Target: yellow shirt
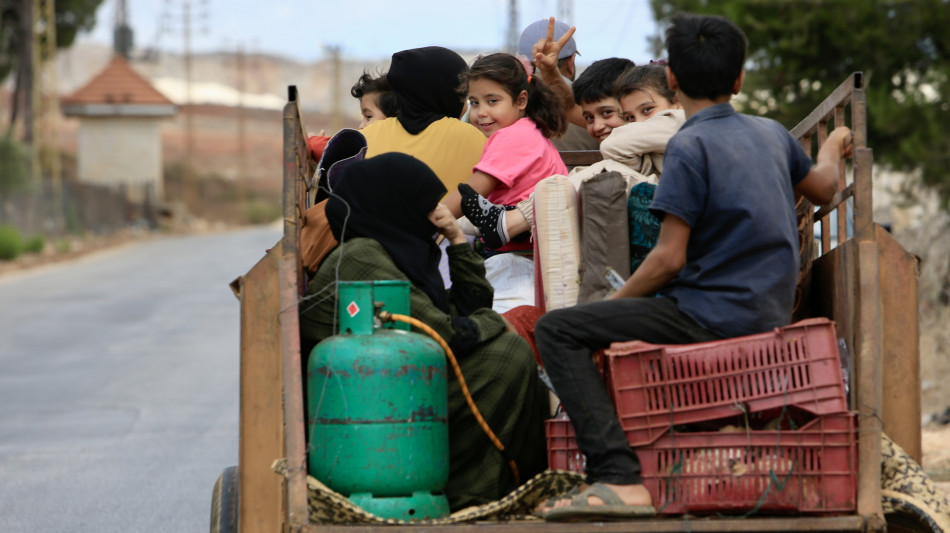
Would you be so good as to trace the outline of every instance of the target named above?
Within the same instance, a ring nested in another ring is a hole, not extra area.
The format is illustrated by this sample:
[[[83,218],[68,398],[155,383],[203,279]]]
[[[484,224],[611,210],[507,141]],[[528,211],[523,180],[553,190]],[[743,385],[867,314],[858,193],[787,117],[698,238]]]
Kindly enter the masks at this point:
[[[458,183],[466,183],[472,177],[474,165],[479,161],[486,138],[472,125],[453,118],[445,117],[434,122],[417,135],[411,135],[406,131],[395,116],[372,123],[361,131],[367,140],[367,158],[386,152],[399,152],[414,156],[428,165],[444,184],[450,193],[456,191]]]

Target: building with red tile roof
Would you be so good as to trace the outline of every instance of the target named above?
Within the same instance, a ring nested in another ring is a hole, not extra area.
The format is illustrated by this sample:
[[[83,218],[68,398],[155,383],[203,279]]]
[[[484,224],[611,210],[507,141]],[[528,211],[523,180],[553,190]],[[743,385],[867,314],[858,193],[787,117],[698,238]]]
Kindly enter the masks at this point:
[[[162,150],[160,122],[175,115],[177,111],[175,104],[152,86],[148,80],[133,69],[125,58],[116,55],[105,68],[77,91],[61,99],[61,108],[64,115],[78,117],[80,121],[77,146],[78,180],[126,187],[132,196],[151,195],[156,199],[162,198]]]
[[[173,102],[152,86],[150,82],[132,68],[128,61],[120,56],[115,56],[105,69],[72,94],[61,99],[63,113],[68,116],[104,116],[111,115],[134,116],[173,116],[177,110]]]

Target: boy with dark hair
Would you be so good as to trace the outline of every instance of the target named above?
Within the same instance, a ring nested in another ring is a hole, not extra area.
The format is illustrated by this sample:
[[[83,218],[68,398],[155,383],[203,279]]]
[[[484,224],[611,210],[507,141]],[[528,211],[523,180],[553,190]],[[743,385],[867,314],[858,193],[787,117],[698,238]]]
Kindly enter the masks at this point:
[[[385,73],[375,77],[366,72],[364,72],[350,90],[352,96],[359,100],[362,119],[357,129],[362,129],[373,122],[387,118],[398,116],[398,101],[389,84]]]
[[[624,58],[610,58],[596,61],[581,73],[571,86],[560,75],[557,65],[558,58],[564,48],[571,45],[575,27],[557,29],[560,36],[556,36],[557,23],[553,17],[549,18],[545,39],[539,39],[532,47],[532,59],[543,80],[557,93],[563,109],[571,123],[587,128],[588,134],[600,143],[615,128],[624,124],[619,103],[612,93],[613,82],[628,68],[635,66],[634,62]]]
[[[599,144],[603,160],[588,167],[575,167],[568,176],[576,188],[584,181],[604,172],[617,171],[627,179],[628,189],[640,183],[656,185],[662,172],[662,160],[667,142],[685,121],[685,115],[673,92],[668,89],[664,65],[651,64],[629,67],[613,84],[613,98],[619,102],[626,124],[615,129]],[[482,238],[489,247],[497,248],[505,244],[514,236],[531,229],[534,224],[533,209],[533,197],[521,202],[514,209],[493,204],[470,188],[463,185],[459,187],[463,198],[462,211],[479,230]]]
[[[351,95],[359,101],[360,106],[361,121],[357,128],[361,130],[373,122],[387,118],[398,116],[398,103],[384,73],[375,77],[365,71],[351,89]],[[322,129],[320,134],[308,137],[307,142],[312,158],[319,162],[331,137],[325,135]]]
[[[686,112],[687,121],[667,144],[663,172],[651,209],[662,221],[658,242],[623,287],[608,300],[548,312],[536,324],[537,345],[548,374],[574,426],[578,445],[587,457],[587,486],[576,495],[563,497],[537,509],[547,521],[638,517],[655,514],[650,494],[642,484],[639,461],[627,440],[603,382],[590,354],[617,341],[640,340],[653,343],[690,343],[764,332],[790,323],[799,260],[795,198],[801,194],[817,205],[830,202],[836,190],[839,161],[851,154],[850,131],[845,127],[836,128],[821,147],[814,166],[798,142],[777,121],[738,114],[728,102],[742,88],[746,38],[734,24],[722,17],[679,15],[667,31],[667,80]],[[643,297],[658,291],[661,297]]]
[[[614,57],[596,61],[583,71],[572,86],[575,120],[578,108],[589,135],[599,142],[603,141],[613,129],[625,124],[620,104],[612,91],[614,82],[629,68],[635,66],[634,62],[627,59]]]
[[[595,61],[585,69],[572,86],[574,102],[579,105],[586,102],[595,102],[612,95],[612,87],[615,81],[628,69],[636,65],[629,59],[613,57]]]

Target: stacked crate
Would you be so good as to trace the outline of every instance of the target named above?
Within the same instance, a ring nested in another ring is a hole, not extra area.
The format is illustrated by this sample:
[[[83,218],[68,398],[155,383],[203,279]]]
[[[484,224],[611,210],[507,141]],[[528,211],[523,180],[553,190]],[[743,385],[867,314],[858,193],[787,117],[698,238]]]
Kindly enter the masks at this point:
[[[848,410],[833,322],[826,319],[808,319],[768,333],[690,345],[656,345],[640,342],[616,343],[604,352],[604,376],[622,426],[642,465],[642,476],[659,512],[666,514],[730,512],[784,512],[847,513],[856,509],[856,441],[854,416]],[[583,471],[586,461],[575,443],[571,422],[565,416],[547,421],[549,468]]]

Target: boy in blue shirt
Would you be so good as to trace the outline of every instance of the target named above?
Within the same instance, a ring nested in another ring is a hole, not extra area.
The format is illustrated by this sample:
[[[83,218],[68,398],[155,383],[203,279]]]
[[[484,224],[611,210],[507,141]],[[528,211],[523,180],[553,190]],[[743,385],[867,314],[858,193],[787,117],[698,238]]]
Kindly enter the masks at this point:
[[[839,161],[851,153],[850,132],[845,126],[835,129],[821,146],[814,166],[796,139],[777,121],[737,113],[728,102],[742,88],[747,41],[740,29],[723,17],[678,15],[665,34],[668,54],[667,81],[683,106],[688,120],[666,145],[663,176],[650,209],[663,220],[657,244],[621,289],[611,299],[548,312],[536,324],[537,346],[547,372],[573,424],[579,447],[587,457],[587,483],[578,494],[552,501],[538,509],[547,521],[647,517],[655,514],[650,494],[642,484],[639,460],[628,443],[603,382],[591,359],[591,353],[618,341],[641,340],[653,343],[691,343],[765,332],[790,323],[799,262],[796,198],[803,195],[816,205],[829,203],[837,189]],[[659,292],[659,297],[644,297]]]

